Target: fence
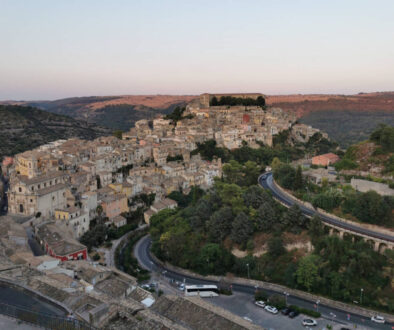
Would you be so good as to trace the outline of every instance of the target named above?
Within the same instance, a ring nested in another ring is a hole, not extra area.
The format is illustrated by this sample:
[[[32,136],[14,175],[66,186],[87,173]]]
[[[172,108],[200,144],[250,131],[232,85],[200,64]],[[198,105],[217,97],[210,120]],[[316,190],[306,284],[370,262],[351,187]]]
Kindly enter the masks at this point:
[[[94,330],[95,328],[87,323],[73,318],[67,318],[59,316],[48,314],[36,312],[20,306],[11,305],[0,302],[0,314],[2,314],[19,320],[23,322],[38,326],[46,329],[63,330]]]

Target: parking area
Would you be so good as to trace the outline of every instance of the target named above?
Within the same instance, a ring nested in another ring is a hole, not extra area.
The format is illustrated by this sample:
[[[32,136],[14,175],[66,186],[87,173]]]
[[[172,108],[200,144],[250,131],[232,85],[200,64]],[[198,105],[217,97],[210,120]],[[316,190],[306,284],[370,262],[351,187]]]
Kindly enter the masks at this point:
[[[272,314],[266,311],[262,308],[255,305],[254,302],[248,294],[237,293],[230,296],[220,295],[219,297],[207,298],[206,301],[216,305],[244,318],[248,318],[254,323],[268,329],[292,329],[296,330],[301,329],[308,329],[302,325],[302,320],[310,317],[306,317],[303,315],[299,315],[292,319],[279,313],[277,314]],[[346,325],[331,321],[327,319],[321,318],[317,320],[317,326],[313,329],[324,329],[328,325],[333,326],[333,329],[340,329],[343,327],[353,329],[353,325]],[[366,330],[371,328],[360,326],[356,328]]]

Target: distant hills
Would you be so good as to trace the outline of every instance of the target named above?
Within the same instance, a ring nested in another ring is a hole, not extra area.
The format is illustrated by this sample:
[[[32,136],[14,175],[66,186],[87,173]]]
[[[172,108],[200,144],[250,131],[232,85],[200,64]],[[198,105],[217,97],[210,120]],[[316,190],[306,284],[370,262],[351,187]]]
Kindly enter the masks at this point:
[[[183,106],[198,96],[183,95],[178,96],[170,95],[127,95],[125,96],[85,97],[70,98],[51,101],[34,101],[18,102],[19,105],[26,105],[36,107],[43,110],[54,113],[69,116],[79,121],[91,124],[92,123],[109,128],[113,130],[118,129],[126,131],[133,127],[135,122],[141,119],[151,119],[155,117],[159,114],[166,114],[171,113],[176,106]]]
[[[378,93],[362,93],[355,95],[290,95],[268,96],[266,100],[267,104],[273,106],[280,107],[288,111],[295,112],[301,123],[307,124],[320,129],[328,133],[331,139],[335,140],[343,147],[347,147],[353,144],[367,139],[373,130],[381,123],[394,126],[394,92],[380,92]]]
[[[394,92],[378,92],[376,93],[362,93],[354,95],[326,95],[322,94],[304,95],[270,95],[266,97],[266,103],[270,106],[280,107],[288,111],[295,112],[300,122],[313,126],[327,132],[332,139],[336,141],[343,147],[365,140],[378,124],[383,123],[394,126]],[[92,125],[97,125],[109,128],[111,131],[119,129],[125,131],[132,127],[137,120],[154,118],[159,114],[170,114],[176,106],[183,106],[199,96],[195,95],[122,95],[124,96],[82,97],[69,98],[52,101],[11,101],[2,103],[36,107],[42,110],[61,115],[66,115],[78,121],[79,125],[84,125],[88,127]]]
[[[75,137],[87,139],[93,139],[100,136],[111,134],[111,130],[82,122],[66,116],[51,113],[27,106],[11,105],[0,105],[0,161],[4,155],[11,155],[31,149],[54,140]]]

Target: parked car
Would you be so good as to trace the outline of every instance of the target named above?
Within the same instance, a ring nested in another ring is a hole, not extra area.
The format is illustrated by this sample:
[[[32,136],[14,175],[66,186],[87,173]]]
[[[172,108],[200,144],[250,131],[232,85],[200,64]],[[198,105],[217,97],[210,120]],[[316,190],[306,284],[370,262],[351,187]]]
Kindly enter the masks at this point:
[[[151,287],[147,284],[143,284],[145,285],[141,285],[141,289],[142,288],[146,290],[149,290],[150,288]]]
[[[381,324],[385,323],[385,321],[384,317],[377,315],[376,316],[372,316],[371,319],[371,321],[378,323],[382,323]]]
[[[269,305],[266,305],[264,309],[269,312],[275,314],[279,313],[278,312],[277,308]]]
[[[295,310],[291,310],[288,315],[290,318],[294,318],[298,316],[299,314],[299,312]]]
[[[291,312],[293,311],[289,308],[285,308],[281,310],[281,312],[283,315],[287,315]]]
[[[181,283],[178,288],[180,289],[178,290],[184,291],[185,289],[185,284]]]
[[[306,326],[315,326],[317,325],[317,321],[313,319],[304,319],[302,322],[303,325]]]
[[[255,305],[256,305],[263,308],[265,307],[265,302],[260,300],[261,301],[255,301]]]

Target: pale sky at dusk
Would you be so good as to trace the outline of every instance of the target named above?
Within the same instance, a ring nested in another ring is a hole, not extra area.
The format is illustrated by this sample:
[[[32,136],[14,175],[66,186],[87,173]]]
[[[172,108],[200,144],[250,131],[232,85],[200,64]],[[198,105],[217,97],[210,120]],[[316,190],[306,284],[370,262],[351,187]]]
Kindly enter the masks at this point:
[[[0,100],[15,99],[52,99],[75,96],[132,94],[198,94],[204,92],[260,92],[268,94],[309,93],[351,93],[394,90],[394,0],[360,0],[323,1],[315,0],[244,0],[234,1],[214,0],[206,1],[170,0],[112,1],[87,0],[0,0]]]

